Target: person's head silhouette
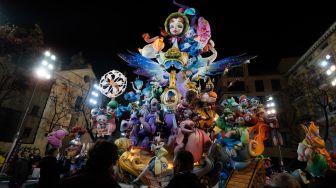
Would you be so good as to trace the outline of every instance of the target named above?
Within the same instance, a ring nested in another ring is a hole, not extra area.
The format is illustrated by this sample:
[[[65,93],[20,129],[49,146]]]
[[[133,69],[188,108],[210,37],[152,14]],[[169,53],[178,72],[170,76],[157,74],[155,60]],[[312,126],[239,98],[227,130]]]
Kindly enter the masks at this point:
[[[193,169],[193,163],[194,159],[192,153],[188,151],[184,150],[181,150],[177,152],[174,159],[174,173],[184,172],[185,171],[192,171]]]
[[[109,170],[112,166],[116,164],[116,160],[118,159],[118,150],[117,146],[113,143],[105,141],[97,141],[93,147],[89,150],[88,155],[89,158],[87,162],[87,165],[90,170],[98,171],[102,171]]]

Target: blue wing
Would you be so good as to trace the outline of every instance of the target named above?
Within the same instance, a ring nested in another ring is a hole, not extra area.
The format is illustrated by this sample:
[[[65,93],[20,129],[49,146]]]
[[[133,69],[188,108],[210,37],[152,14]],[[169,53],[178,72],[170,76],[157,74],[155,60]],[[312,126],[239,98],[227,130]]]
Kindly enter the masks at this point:
[[[120,53],[119,52],[118,56],[129,64],[129,66],[136,68],[134,72],[135,74],[147,77],[147,78],[151,79],[155,78],[157,80],[161,80],[165,78],[163,77],[169,75],[162,66],[158,63],[150,59],[144,57],[140,54],[139,53],[129,52],[128,54]]]
[[[208,58],[199,58],[195,61],[192,63],[188,65],[188,70],[192,71],[193,77],[192,75],[192,80],[196,80],[198,78],[203,78],[206,76],[212,76],[220,74],[222,74],[226,68],[227,69],[234,67],[239,66],[245,63],[248,63],[250,59],[252,59],[256,57],[257,56],[251,56],[244,54],[236,56],[234,56],[225,58],[218,61],[213,62],[208,65]]]
[[[225,69],[229,69],[230,68],[239,66],[245,63],[249,63],[251,59],[255,58],[256,56],[247,55],[245,54],[241,54],[243,55],[234,56],[225,58],[214,62],[209,65],[206,72],[206,75],[211,76],[219,74],[222,74]]]

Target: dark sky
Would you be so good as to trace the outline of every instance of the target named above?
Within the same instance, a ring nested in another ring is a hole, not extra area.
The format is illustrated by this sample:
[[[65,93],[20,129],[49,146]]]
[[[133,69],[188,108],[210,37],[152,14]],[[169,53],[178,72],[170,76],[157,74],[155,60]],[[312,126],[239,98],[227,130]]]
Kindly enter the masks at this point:
[[[28,1],[0,0],[0,23],[4,23],[6,19],[12,23],[19,25],[30,25],[34,23],[40,24],[45,34],[46,45],[56,52],[63,62],[68,63],[72,54],[82,51],[84,55],[93,66],[98,78],[104,73],[113,69],[117,69],[121,71],[130,70],[122,60],[117,57],[116,53],[128,50],[137,51],[137,48],[146,45],[141,37],[142,33],[148,32],[153,36],[159,34],[159,27],[162,27],[167,15],[178,10],[170,0],[148,0],[90,1],[86,2],[78,1]],[[283,1],[253,4],[242,1],[237,1],[233,4],[228,1],[194,0],[180,0],[180,2],[196,8],[200,14],[210,22],[212,31],[212,38],[215,42],[219,56],[218,59],[225,57],[242,53],[254,54],[259,56],[251,64],[251,69],[253,73],[264,72],[269,72],[278,64],[280,57],[300,56],[311,46],[336,19],[336,13],[331,3],[319,1],[310,6],[310,2],[306,1],[299,5]]]

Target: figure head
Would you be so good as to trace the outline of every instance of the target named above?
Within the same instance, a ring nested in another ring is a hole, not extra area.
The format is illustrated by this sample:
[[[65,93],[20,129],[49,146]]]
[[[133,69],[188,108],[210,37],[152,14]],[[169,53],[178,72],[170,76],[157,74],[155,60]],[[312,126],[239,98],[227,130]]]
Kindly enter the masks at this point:
[[[143,86],[143,81],[139,79],[139,78],[138,76],[134,82],[134,86],[135,84],[136,89],[141,90]]]
[[[184,14],[177,12],[170,14],[167,18],[165,22],[165,29],[168,34],[172,36],[179,36],[183,35],[188,31],[189,27],[189,21],[187,17]]]
[[[118,150],[117,146],[113,143],[105,141],[97,141],[91,149],[89,150],[88,155],[88,159],[87,164],[89,169],[96,171],[107,171],[114,165],[115,165],[118,158]]]
[[[239,98],[239,104],[243,107],[248,107],[249,102],[247,97],[245,95],[241,95]]]
[[[97,122],[101,125],[105,125],[107,121],[107,116],[105,115],[98,115],[96,119],[97,119]]]
[[[185,118],[190,118],[192,114],[193,113],[191,109],[185,109],[183,112]]]
[[[178,173],[184,171],[192,171],[193,169],[193,165],[194,159],[192,153],[188,151],[184,150],[181,150],[177,152],[174,158],[174,173]]]

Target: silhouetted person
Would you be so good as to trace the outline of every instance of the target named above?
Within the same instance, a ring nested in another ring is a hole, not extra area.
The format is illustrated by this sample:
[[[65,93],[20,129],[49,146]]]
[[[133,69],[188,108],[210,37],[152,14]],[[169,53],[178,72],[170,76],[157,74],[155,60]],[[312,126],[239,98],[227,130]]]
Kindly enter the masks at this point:
[[[193,169],[193,160],[194,162],[193,156],[189,151],[181,150],[179,151],[178,151],[174,159],[174,175],[173,177],[166,188],[185,188],[189,187],[198,188],[204,187],[200,182],[197,176],[191,172]]]
[[[290,174],[284,173],[276,173],[272,175],[271,180],[269,184],[269,185],[264,186],[267,188],[301,188],[301,186],[299,182],[292,176]]]
[[[118,151],[117,146],[113,143],[108,142],[104,141],[97,141],[95,145],[89,150],[88,155],[88,159],[86,167],[82,172],[76,175],[67,178],[62,181],[60,187],[65,188],[80,188],[84,187],[109,188],[120,188],[119,184],[118,184],[114,178],[113,166],[118,158]]]
[[[22,153],[21,151],[21,156],[17,159],[14,165],[14,168],[13,175],[8,185],[9,187],[10,188],[18,188],[22,186],[28,178],[28,177],[31,172],[31,164],[28,153],[27,151],[23,151]]]
[[[52,148],[47,151],[47,155],[41,160],[39,164],[40,170],[40,177],[38,185],[39,188],[57,188],[60,182],[60,177],[61,167],[59,163],[57,161],[56,157],[58,153],[58,149],[54,148]]]

